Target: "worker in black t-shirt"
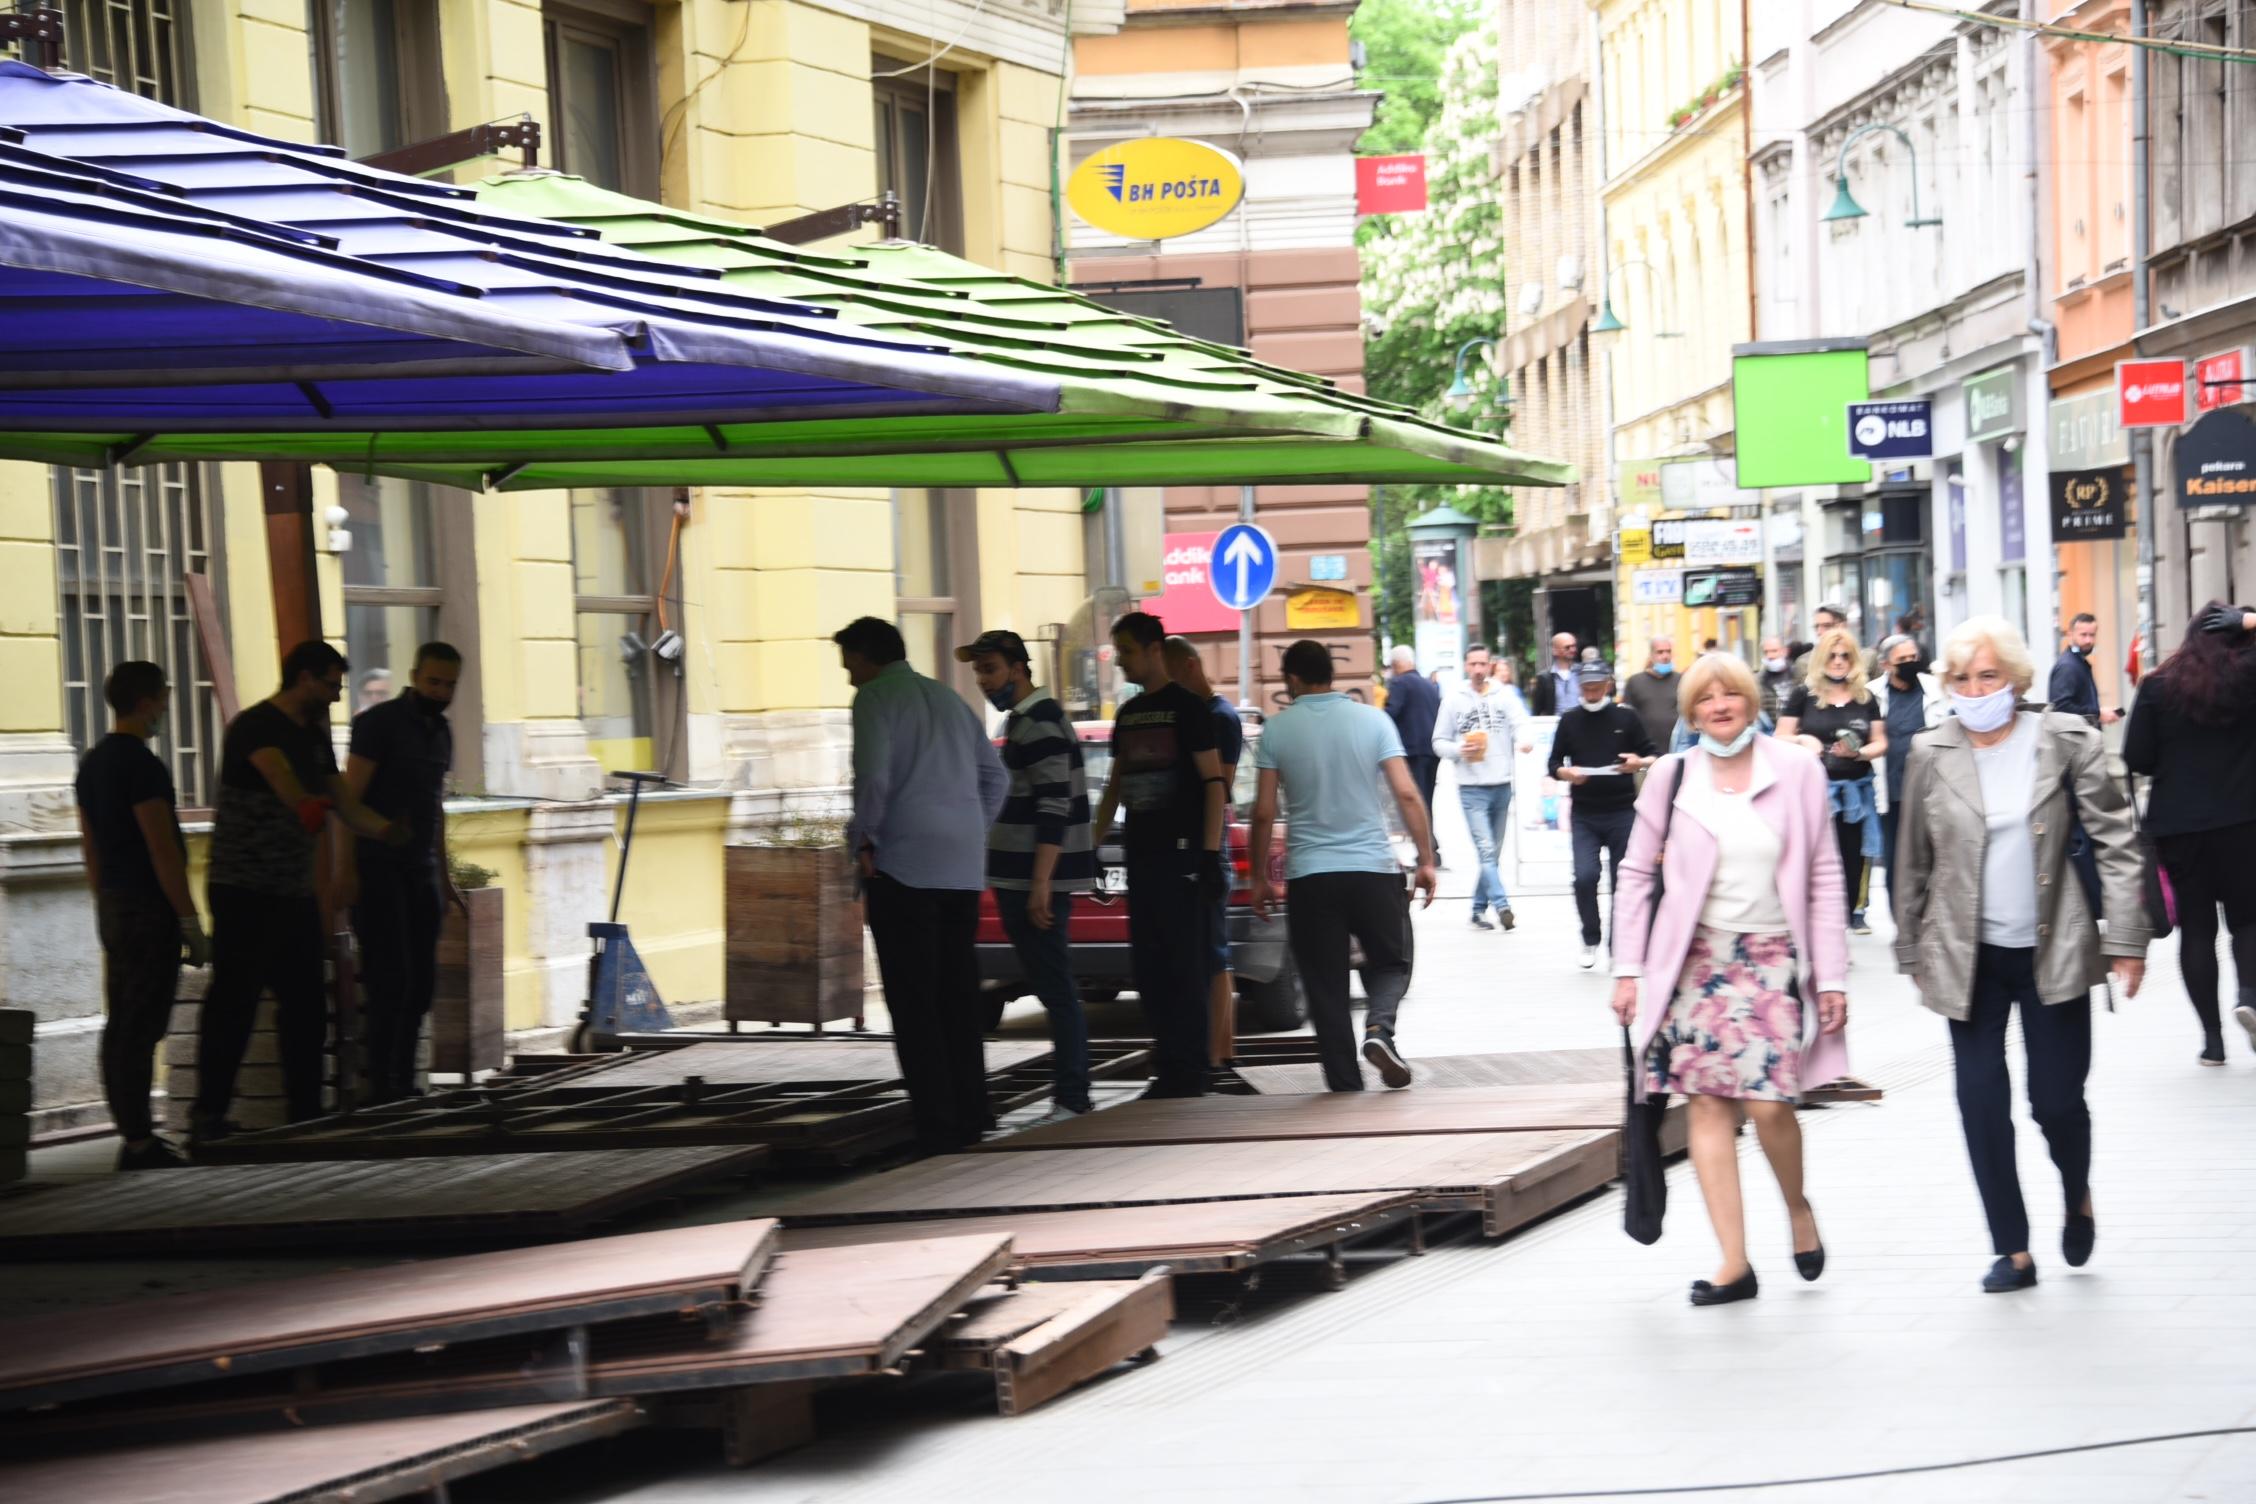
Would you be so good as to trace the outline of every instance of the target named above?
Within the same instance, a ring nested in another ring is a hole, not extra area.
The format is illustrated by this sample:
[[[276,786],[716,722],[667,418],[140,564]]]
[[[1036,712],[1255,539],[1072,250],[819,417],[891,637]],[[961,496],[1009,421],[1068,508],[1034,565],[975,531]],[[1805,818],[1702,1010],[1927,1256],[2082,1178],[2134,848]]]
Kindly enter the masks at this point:
[[[1601,663],[1585,663],[1579,670],[1580,703],[1559,716],[1547,770],[1572,786],[1570,831],[1573,860],[1573,884],[1581,930],[1581,967],[1595,968],[1602,934],[1597,895],[1602,851],[1615,884],[1635,821],[1636,775],[1660,754],[1638,714],[1612,700],[1613,672]]]
[[[420,1031],[433,1001],[439,932],[445,905],[465,906],[447,871],[444,799],[454,751],[447,715],[461,671],[461,652],[446,642],[429,642],[419,646],[405,693],[364,710],[354,718],[344,782],[375,813],[410,826],[414,838],[398,848],[345,836],[352,846],[350,859],[339,864],[340,902],[349,909],[360,950],[365,1002],[367,1100],[375,1104],[415,1095]]]
[[[198,1083],[190,1130],[191,1148],[237,1131],[226,1115],[262,993],[271,989],[276,999],[276,1032],[289,1120],[320,1116],[328,1022],[323,983],[324,943],[330,927],[323,911],[334,912],[328,822],[333,812],[356,832],[398,847],[413,839],[409,824],[385,819],[362,806],[339,773],[330,738],[329,708],[341,697],[348,661],[326,641],[299,643],[283,660],[281,690],[235,716],[223,739],[207,890],[213,918],[214,972],[199,1024]]]
[[[122,1142],[116,1165],[121,1172],[183,1164],[174,1148],[155,1134],[151,1105],[154,1054],[168,1033],[181,961],[201,968],[211,955],[187,882],[184,844],[177,819],[175,788],[170,768],[147,745],[162,725],[170,694],[165,671],[152,661],[126,661],[112,670],[104,683],[104,696],[114,714],[113,729],[82,759],[75,783],[84,866],[97,901],[98,932],[104,955],[105,1019],[99,1054],[104,1094]]]
[[[1215,904],[1227,888],[1220,854],[1227,789],[1217,748],[1214,707],[1169,678],[1164,651],[1165,627],[1149,613],[1133,612],[1118,620],[1111,634],[1120,670],[1145,691],[1121,706],[1114,721],[1112,769],[1092,829],[1100,846],[1118,809],[1128,811],[1125,843],[1133,978],[1154,1038],[1154,1082],[1145,1095],[1162,1098],[1204,1095],[1208,1072],[1208,961],[1214,943],[1208,932]]]
[[[1211,708],[1217,752],[1226,789],[1225,804],[1233,803],[1236,772],[1244,751],[1244,726],[1235,705],[1214,690],[1196,646],[1182,635],[1166,637],[1163,649],[1170,677]],[[1210,1064],[1225,1065],[1235,1056],[1235,980],[1227,926],[1228,893],[1226,888],[1215,895],[1209,926],[1208,1009]]]

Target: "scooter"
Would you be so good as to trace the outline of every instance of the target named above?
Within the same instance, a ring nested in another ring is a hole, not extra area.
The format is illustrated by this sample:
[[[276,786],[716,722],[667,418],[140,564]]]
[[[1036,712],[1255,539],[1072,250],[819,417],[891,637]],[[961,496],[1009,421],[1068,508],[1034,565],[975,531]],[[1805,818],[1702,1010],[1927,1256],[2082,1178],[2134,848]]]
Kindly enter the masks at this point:
[[[627,926],[618,920],[632,848],[641,791],[645,784],[662,784],[668,781],[662,773],[629,770],[611,775],[630,785],[630,801],[608,921],[589,923],[588,932],[595,945],[590,961],[588,999],[570,1045],[575,1054],[618,1050],[620,1034],[670,1030],[675,1025],[633,944]]]

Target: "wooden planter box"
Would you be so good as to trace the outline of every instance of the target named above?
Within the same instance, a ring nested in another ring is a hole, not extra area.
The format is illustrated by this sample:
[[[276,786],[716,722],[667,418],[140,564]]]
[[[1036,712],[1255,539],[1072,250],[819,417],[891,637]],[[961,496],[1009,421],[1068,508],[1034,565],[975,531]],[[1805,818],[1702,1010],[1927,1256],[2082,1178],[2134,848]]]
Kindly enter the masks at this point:
[[[730,1020],[823,1024],[829,1021],[862,1018],[864,993],[863,909],[842,851],[836,849],[738,846],[727,848],[725,1017]]]
[[[504,889],[497,887],[464,890],[467,915],[447,904],[442,918],[430,1029],[430,1069],[435,1072],[461,1075],[504,1067]]]

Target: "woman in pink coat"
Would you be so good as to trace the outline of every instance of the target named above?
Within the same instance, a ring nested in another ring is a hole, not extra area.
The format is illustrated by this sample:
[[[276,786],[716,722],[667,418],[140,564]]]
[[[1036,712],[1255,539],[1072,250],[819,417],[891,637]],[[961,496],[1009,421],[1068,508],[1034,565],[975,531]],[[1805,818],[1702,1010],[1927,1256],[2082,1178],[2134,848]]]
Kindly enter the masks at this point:
[[[1749,669],[1735,657],[1713,652],[1685,673],[1678,697],[1685,724],[1700,733],[1699,747],[1664,760],[1647,775],[1615,897],[1615,1014],[1633,1032],[1639,1092],[1679,1092],[1689,1099],[1691,1157],[1723,1255],[1716,1277],[1692,1284],[1691,1303],[1711,1306],[1755,1297],[1759,1285],[1747,1257],[1736,1136],[1742,1117],[1751,1118],[1790,1212],[1795,1265],[1805,1280],[1821,1274],[1825,1252],[1803,1187],[1802,1148],[1794,1106],[1803,1089],[1844,1074],[1847,954],[1840,861],[1823,768],[1816,756],[1755,732],[1761,693]],[[1816,997],[1814,1019],[1802,1000]]]

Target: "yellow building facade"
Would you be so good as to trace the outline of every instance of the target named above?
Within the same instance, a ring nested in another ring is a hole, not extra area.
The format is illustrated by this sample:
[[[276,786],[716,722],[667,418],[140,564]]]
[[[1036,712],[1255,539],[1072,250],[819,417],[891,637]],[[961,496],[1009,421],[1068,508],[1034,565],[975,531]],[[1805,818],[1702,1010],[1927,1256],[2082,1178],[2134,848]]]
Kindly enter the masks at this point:
[[[1079,492],[671,490],[479,494],[318,471],[314,499],[323,630],[354,662],[345,715],[403,688],[417,641],[442,636],[469,657],[458,709],[453,844],[508,888],[507,1024],[520,1031],[570,1022],[585,992],[588,920],[604,918],[625,812],[609,770],[656,766],[678,785],[645,798],[623,916],[668,1000],[703,1002],[722,996],[724,845],[840,817],[847,779],[849,687],[829,635],[864,613],[900,620],[920,668],[953,679],[947,647],[997,625],[1040,643],[1088,597]],[[904,232],[1014,275],[1053,281],[1060,251],[1051,189],[1070,47],[1064,10],[961,0],[133,0],[145,53],[96,59],[85,43],[104,8],[71,0],[65,64],[253,131],[372,155],[482,122],[528,115],[545,128],[541,164],[694,212],[761,226],[895,192],[904,203]],[[208,805],[221,729],[185,578],[205,576],[243,704],[271,693],[280,652],[257,465],[74,472],[0,463],[0,1004],[40,1013],[41,1105],[88,1099],[100,1006],[92,912],[78,864],[71,783],[77,757],[106,727],[99,680],[117,660],[156,657],[181,687],[164,741],[187,810]],[[519,166],[514,154],[452,168],[463,183]],[[1075,6],[1075,27],[1104,26],[1108,6]],[[669,629],[684,643],[677,661],[651,651]]]
[[[1623,327],[1604,337],[1611,398],[1611,469],[1617,513],[1626,529],[1636,515],[1719,515],[1743,500],[1732,484],[1731,348],[1755,337],[1749,254],[1744,14],[1741,0],[1594,0],[1603,97],[1605,297]],[[1681,660],[1710,636],[1729,646],[1754,618],[1673,603],[1666,582],[1637,580],[1642,571],[1690,573],[1668,559],[1638,563],[1633,547],[1618,551],[1617,634],[1624,673],[1643,667],[1652,636],[1675,636]]]

